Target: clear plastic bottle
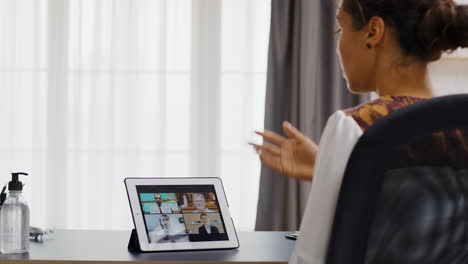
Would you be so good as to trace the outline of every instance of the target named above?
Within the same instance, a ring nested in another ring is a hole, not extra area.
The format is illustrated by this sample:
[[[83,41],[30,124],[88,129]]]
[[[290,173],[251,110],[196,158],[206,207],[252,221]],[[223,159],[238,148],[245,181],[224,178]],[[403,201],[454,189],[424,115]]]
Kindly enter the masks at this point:
[[[22,183],[18,181],[18,177],[16,174],[16,181],[13,179],[9,186],[9,194],[4,203],[0,211],[0,252],[5,254],[14,253],[24,253],[29,251],[29,227],[30,215],[29,208],[21,193],[22,187]]]

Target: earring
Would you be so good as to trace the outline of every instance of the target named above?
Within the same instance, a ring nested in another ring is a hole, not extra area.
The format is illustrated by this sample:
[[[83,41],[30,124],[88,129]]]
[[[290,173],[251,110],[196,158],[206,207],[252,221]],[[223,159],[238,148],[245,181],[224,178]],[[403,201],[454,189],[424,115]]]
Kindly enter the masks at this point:
[[[368,49],[372,49],[372,45],[369,43],[366,44],[366,45]]]

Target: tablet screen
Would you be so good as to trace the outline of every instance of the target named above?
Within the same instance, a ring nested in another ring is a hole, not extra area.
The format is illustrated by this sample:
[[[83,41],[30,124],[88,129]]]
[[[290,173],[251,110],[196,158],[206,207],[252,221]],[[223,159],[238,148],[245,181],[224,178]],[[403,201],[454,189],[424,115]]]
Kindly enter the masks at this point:
[[[136,188],[144,218],[147,236],[149,243],[170,243],[189,242],[229,240],[218,201],[214,185],[137,185]]]

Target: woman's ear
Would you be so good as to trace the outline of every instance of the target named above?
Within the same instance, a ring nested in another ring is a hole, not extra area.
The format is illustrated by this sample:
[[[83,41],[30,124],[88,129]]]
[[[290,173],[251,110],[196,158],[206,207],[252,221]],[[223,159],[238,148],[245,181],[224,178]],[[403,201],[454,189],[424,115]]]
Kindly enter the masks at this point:
[[[375,16],[368,21],[367,28],[365,38],[365,42],[368,49],[371,49],[377,46],[383,41],[386,29],[386,26],[384,21],[381,17]]]

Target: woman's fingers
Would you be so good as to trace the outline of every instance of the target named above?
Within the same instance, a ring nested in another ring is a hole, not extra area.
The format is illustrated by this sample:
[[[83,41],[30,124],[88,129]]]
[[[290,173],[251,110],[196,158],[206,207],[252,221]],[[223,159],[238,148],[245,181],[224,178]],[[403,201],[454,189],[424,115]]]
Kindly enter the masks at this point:
[[[252,145],[259,156],[262,164],[263,165],[277,171],[281,171],[281,167],[280,150],[278,147],[269,145],[259,145],[252,143],[248,144]]]
[[[287,121],[284,121],[283,124],[283,128],[284,132],[288,135],[288,137],[292,138],[298,141],[302,141],[305,137],[300,131]]]
[[[258,145],[253,143],[249,143],[249,145],[253,146],[257,153],[259,153],[259,154],[266,151],[269,152],[274,155],[279,156],[281,153],[281,151],[279,147],[272,145],[266,144],[262,145]]]
[[[268,152],[261,152],[260,157],[261,164],[272,169],[280,172],[282,171],[281,166],[280,158],[279,157]]]
[[[280,145],[288,139],[274,132],[267,130],[263,131],[265,132],[261,132],[255,131],[255,133],[261,136],[272,143],[278,145]]]

